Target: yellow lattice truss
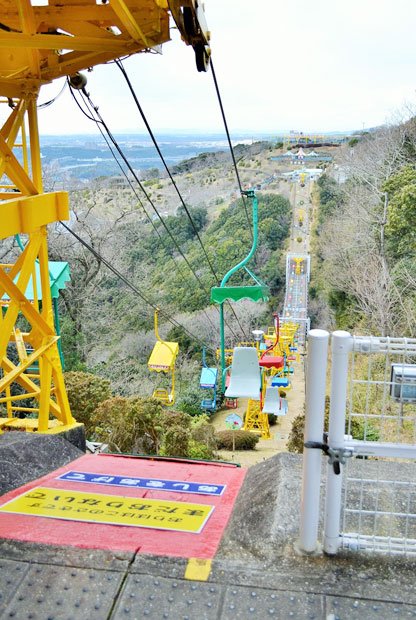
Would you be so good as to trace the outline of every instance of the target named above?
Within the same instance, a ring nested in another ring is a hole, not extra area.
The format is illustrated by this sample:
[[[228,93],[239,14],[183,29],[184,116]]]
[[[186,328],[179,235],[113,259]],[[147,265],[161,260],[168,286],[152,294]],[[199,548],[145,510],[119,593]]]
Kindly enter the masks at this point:
[[[29,238],[24,250],[13,264],[1,265],[0,270],[0,417],[0,428],[20,428],[41,432],[57,432],[77,426],[70,410],[64,384],[53,319],[48,266],[47,224],[69,219],[68,195],[64,192],[43,193],[36,101],[41,86],[53,80],[126,55],[148,50],[170,40],[170,23],[173,18],[186,44],[192,45],[196,54],[198,70],[205,70],[209,55],[208,36],[200,0],[94,0],[0,0],[0,104],[0,203],[0,239],[23,233]],[[31,277],[34,290],[41,290],[41,301],[27,299],[25,293]],[[40,282],[36,282],[35,263],[39,264]],[[26,414],[30,416],[24,420],[19,417]]]
[[[59,77],[66,76],[122,56],[148,50],[166,42],[170,39],[170,15],[174,18],[185,42],[193,46],[197,54],[208,43],[209,35],[206,29],[202,9],[195,0],[115,0],[98,2],[94,0],[50,0],[43,6],[38,6],[40,2],[25,0],[0,0],[0,94],[9,97],[25,97],[28,93],[37,94],[41,85]]]
[[[68,198],[65,192],[43,194],[37,126],[36,99],[29,97],[19,101],[13,100],[9,115],[0,131],[0,176],[2,180],[0,199],[0,239],[23,233],[29,237],[24,250],[13,264],[0,265],[0,297],[2,307],[0,337],[0,403],[8,416],[0,419],[0,426],[8,428],[24,428],[41,432],[54,432],[57,427],[68,429],[76,424],[71,414],[64,385],[54,325],[48,265],[47,224],[63,219],[69,219]],[[35,287],[42,291],[42,303],[25,298],[25,292],[31,277]],[[30,160],[25,145],[27,132],[30,137]],[[40,281],[35,284],[36,274],[35,265],[37,261],[39,266]],[[18,418],[23,412],[33,415],[27,421]],[[23,149],[22,164],[15,153],[18,148]],[[25,325],[24,331],[18,328],[21,323]]]
[[[244,422],[243,430],[256,432],[260,434],[263,439],[271,439],[270,429],[268,419],[268,415],[263,413],[260,408],[260,401],[249,399]]]
[[[287,358],[291,356],[291,347],[294,347],[296,335],[299,328],[299,324],[289,321],[280,324],[279,333],[279,341],[273,349],[273,354],[279,356],[285,355]],[[276,339],[276,335],[274,327],[269,327],[266,336],[267,341],[272,342]]]

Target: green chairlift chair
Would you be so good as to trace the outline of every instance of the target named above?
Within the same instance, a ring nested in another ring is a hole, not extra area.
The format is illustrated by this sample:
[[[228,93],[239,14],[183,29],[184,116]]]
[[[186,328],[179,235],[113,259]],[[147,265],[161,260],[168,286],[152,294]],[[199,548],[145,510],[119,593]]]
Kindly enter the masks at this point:
[[[258,235],[258,201],[253,188],[242,192],[252,201],[253,237],[253,241],[251,249],[246,257],[226,273],[221,282],[220,286],[211,288],[211,301],[220,305],[220,347],[221,355],[222,391],[224,394],[225,386],[225,373],[226,369],[225,354],[224,319],[224,313],[223,306],[225,301],[232,301],[236,302],[244,299],[248,299],[257,302],[269,300],[269,287],[253,274],[246,266],[255,253],[257,247]],[[241,285],[239,286],[227,285],[228,281],[233,274],[243,268],[255,284],[249,285]]]

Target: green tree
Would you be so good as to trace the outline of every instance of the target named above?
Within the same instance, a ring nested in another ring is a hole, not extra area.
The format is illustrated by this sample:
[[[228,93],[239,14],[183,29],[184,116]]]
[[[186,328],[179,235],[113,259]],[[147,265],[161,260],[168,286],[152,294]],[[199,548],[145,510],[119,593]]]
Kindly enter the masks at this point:
[[[394,258],[409,256],[416,254],[416,168],[412,165],[406,165],[398,172],[390,177],[383,185],[383,189],[388,195],[389,200],[388,205],[388,213],[386,230],[386,234],[389,250]]]

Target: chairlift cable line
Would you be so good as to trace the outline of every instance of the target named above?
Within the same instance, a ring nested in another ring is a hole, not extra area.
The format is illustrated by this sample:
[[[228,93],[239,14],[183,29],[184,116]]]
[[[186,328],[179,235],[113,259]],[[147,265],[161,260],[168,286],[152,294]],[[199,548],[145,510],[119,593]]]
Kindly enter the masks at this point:
[[[164,221],[150,197],[146,191],[127,158],[99,112],[98,107],[94,105],[89,94],[83,88],[81,91],[85,103],[90,106],[98,118],[96,119],[85,112],[82,108],[72,91],[72,87],[70,86],[72,94],[76,101],[79,108],[89,119],[94,121],[98,127],[98,123],[104,128],[109,138],[119,153],[137,183],[155,212],[162,225],[172,240],[175,246],[199,284],[209,298],[210,293],[192,267]],[[233,307],[229,304],[232,312],[236,320],[245,339],[249,339],[243,328]],[[237,341],[236,335],[230,326],[226,323],[230,331]]]
[[[99,121],[96,121],[97,126],[112,155],[136,198],[146,217],[160,241],[160,242],[165,248],[169,256],[173,263],[175,268],[185,284],[187,283],[187,280],[172,254],[170,254],[171,250],[166,244],[158,229],[145,208],[143,203],[140,197],[122,165],[112,147],[108,139],[103,130]],[[203,311],[209,323],[214,327],[214,325],[204,309]]]
[[[119,60],[114,61],[122,73],[126,81],[133,98],[154,145],[172,184],[179,198],[189,220],[200,245],[204,254],[211,271],[216,281],[217,285],[219,285],[219,279],[216,273],[206,250],[201,239],[193,219],[185,202],[181,194],[174,178],[171,173],[158,144],[135,92],[128,75],[121,61]]]
[[[154,309],[152,310],[159,310],[160,314],[165,317],[165,319],[173,325],[181,328],[193,339],[200,343],[215,354],[216,351],[205,343],[191,332],[183,325],[164,311],[157,305],[150,300],[115,267],[87,242],[83,239],[68,226],[63,221],[58,222],[85,247],[99,260],[122,281],[137,295],[148,305]]]
[[[113,61],[117,64],[125,79],[139,112],[151,138],[155,148],[176,191],[188,218],[190,221],[196,236],[206,258],[208,264],[218,286],[219,283],[219,279],[215,271],[190,213],[165,160],[158,144],[138,99],[135,91],[132,85],[128,75],[120,59]],[[236,320],[245,339],[249,340],[232,305],[228,302],[235,319]],[[227,323],[226,323],[234,337],[237,341],[236,335]],[[243,195],[243,203],[248,218],[246,206]],[[242,192],[241,184],[239,180],[240,189]]]
[[[101,126],[101,122],[89,116],[87,117],[95,122],[114,159],[118,166],[121,172],[125,178],[129,186],[136,198],[146,217],[148,221],[151,225],[154,231],[157,235],[162,244],[164,244],[163,239],[158,229],[155,225],[153,221],[145,208],[142,200],[128,175],[119,160]],[[182,278],[186,283],[186,278],[182,273],[173,256],[169,254],[170,257],[174,263],[175,267]],[[165,248],[169,253],[171,249],[165,246]]]
[[[121,165],[107,139],[100,125],[102,124],[100,121],[93,119],[96,123],[114,158],[119,166],[140,203],[147,217],[165,248],[169,253],[170,249],[165,244],[162,237],[147,212],[142,202],[130,180]],[[176,262],[173,256],[170,256],[173,261],[175,266],[183,281],[187,283],[186,279]],[[217,328],[216,327],[209,317],[205,309],[202,309],[203,313],[213,329]],[[190,270],[197,279],[199,285],[206,294],[209,292],[202,286],[200,281],[192,269]],[[238,323],[243,334],[247,337],[231,305],[230,306]],[[238,339],[235,333],[229,324],[226,322],[228,328],[236,341]],[[154,209],[160,218],[156,207],[152,205]],[[92,104],[87,101],[84,101],[87,106]],[[186,259],[182,253],[181,254],[186,262]],[[92,111],[91,113],[95,112],[94,108]]]
[[[65,89],[67,86],[67,82],[65,79],[63,86],[56,96],[51,99],[50,100],[43,103],[38,104],[37,107],[39,109],[44,109],[48,107],[54,103],[63,93]]]
[[[230,135],[220,92],[211,55],[210,61],[210,65],[214,83],[215,90],[220,108],[222,118],[232,159],[241,196],[250,232],[253,238],[253,234],[251,228],[251,224],[246,203],[241,181],[232,145]]]
[[[190,264],[188,260],[182,251],[176,240],[160,215],[157,209],[143,185],[134,170],[115,138],[106,124],[98,110],[98,107],[94,105],[88,93],[84,92],[83,95],[89,102],[97,116],[100,122],[104,128],[108,136],[128,168],[137,183],[157,216],[159,220],[173,242],[176,248],[203,289],[208,295],[209,293],[205,286]],[[92,119],[96,122],[96,119]]]
[[[139,185],[168,234],[173,241],[178,251],[183,258],[204,292],[209,296],[209,292],[204,286],[200,279],[194,271],[169,230],[141,183],[111,132],[99,113],[97,109],[92,102],[88,95],[87,101],[83,101],[88,108],[90,113],[95,113],[99,118],[97,119],[86,112],[82,107],[75,96],[72,87],[69,88],[73,97],[82,113],[96,124],[104,138],[119,166],[122,170],[139,201],[147,217],[161,240],[163,239],[145,209],[143,204],[125,172],[110,146],[102,130],[104,128],[109,138],[112,142],[135,179]],[[215,327],[204,308],[203,311],[208,321],[213,328]],[[225,323],[236,340],[236,335],[229,324]],[[175,262],[175,264],[184,281],[186,281]],[[237,317],[236,317],[243,334],[244,331]]]

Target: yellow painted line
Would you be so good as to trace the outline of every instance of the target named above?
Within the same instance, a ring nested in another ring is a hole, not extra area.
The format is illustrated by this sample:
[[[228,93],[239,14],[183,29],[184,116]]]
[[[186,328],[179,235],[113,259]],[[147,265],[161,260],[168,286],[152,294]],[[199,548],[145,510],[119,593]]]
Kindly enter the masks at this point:
[[[207,581],[211,572],[212,560],[210,559],[190,558],[188,561],[184,576],[186,580]]]

